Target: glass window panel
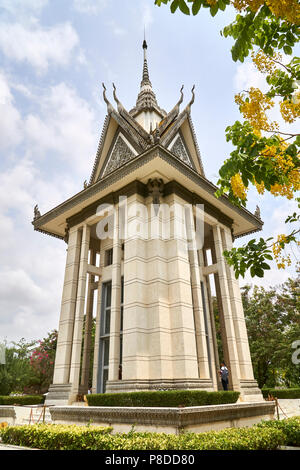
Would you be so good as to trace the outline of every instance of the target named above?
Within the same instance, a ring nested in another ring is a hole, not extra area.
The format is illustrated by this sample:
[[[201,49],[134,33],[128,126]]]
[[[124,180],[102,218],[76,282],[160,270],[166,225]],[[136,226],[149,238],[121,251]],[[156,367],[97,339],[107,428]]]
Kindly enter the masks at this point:
[[[123,337],[124,336],[120,335],[120,365],[122,365],[123,351]]]
[[[105,311],[105,323],[104,334],[107,335],[110,333],[110,320],[111,314],[110,309],[109,309]]]
[[[103,393],[105,393],[106,389],[106,383],[108,379],[108,369],[104,369],[103,372]]]
[[[105,306],[106,308],[111,306],[111,291],[112,286],[111,282],[109,282],[105,284],[106,295],[105,296]]]
[[[121,304],[123,304],[124,300],[124,279],[122,276],[121,281]]]
[[[123,306],[121,306],[120,315],[120,330],[122,333],[123,329]]]
[[[103,346],[104,352],[103,364],[104,366],[108,366],[109,362],[109,339],[105,339],[104,342]]]

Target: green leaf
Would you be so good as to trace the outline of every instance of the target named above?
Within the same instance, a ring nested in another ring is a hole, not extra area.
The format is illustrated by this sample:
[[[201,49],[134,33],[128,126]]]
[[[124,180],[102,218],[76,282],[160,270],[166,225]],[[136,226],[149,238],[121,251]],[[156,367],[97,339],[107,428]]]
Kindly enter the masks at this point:
[[[288,55],[291,55],[292,53],[292,48],[290,46],[286,45],[284,46],[283,47],[284,53]]]
[[[218,11],[219,7],[217,3],[216,4],[211,6],[210,8],[210,12],[211,16],[213,16],[214,17]]]
[[[194,0],[192,7],[192,11],[193,15],[197,15],[201,7],[202,1],[203,0]]]
[[[190,15],[190,11],[189,8],[185,2],[185,0],[180,0],[179,5],[180,10],[185,14],[188,15]]]
[[[224,0],[218,0],[218,5],[220,10],[221,9],[223,11],[225,10],[227,5],[226,4]]]
[[[179,1],[181,0],[173,0],[173,1],[170,7],[171,12],[174,13],[178,7],[179,5]]]

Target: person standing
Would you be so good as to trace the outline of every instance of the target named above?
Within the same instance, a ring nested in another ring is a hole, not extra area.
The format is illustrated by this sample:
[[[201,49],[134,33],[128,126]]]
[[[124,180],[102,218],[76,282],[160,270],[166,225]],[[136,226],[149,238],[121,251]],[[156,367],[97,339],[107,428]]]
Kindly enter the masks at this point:
[[[223,388],[224,391],[227,391],[228,389],[228,376],[229,374],[228,369],[225,364],[226,363],[222,362],[220,367],[220,371],[219,371]]]

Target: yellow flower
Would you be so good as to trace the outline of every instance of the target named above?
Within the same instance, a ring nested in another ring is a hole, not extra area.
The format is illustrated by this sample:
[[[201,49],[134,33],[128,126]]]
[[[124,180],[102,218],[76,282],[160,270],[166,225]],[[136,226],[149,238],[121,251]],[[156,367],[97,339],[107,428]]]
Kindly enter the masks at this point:
[[[296,118],[300,116],[300,103],[297,103],[289,100],[285,100],[280,103],[280,111],[283,118],[286,122],[290,123],[294,122]]]
[[[247,101],[244,97],[244,94],[237,94],[235,97],[235,101],[239,106],[241,112],[244,116],[250,123],[254,129],[257,136],[260,130],[270,131],[274,131],[279,128],[277,122],[269,123],[265,112],[274,106],[274,101],[262,93],[259,89],[251,87],[248,93],[248,97]]]
[[[245,200],[246,198],[246,192],[247,190],[243,183],[241,176],[239,173],[236,173],[235,175],[231,177],[230,183],[232,188],[232,190],[235,196],[241,199]]]
[[[238,11],[242,11],[250,8],[254,12],[258,11],[261,6],[265,3],[276,17],[285,18],[291,23],[299,24],[300,20],[300,6],[298,0],[232,0],[232,4]]]
[[[276,67],[274,60],[278,60],[280,61],[282,60],[282,56],[278,53],[274,53],[272,57],[271,57],[267,55],[261,50],[260,50],[256,53],[252,52],[251,55],[253,61],[259,71],[263,73],[272,73],[275,71]]]
[[[272,244],[272,249],[274,256],[278,269],[285,269],[286,265],[290,266],[291,264],[291,259],[289,254],[284,257],[281,253],[284,248],[285,244],[288,243],[288,240],[286,236],[287,235],[281,234],[277,236],[277,241]]]

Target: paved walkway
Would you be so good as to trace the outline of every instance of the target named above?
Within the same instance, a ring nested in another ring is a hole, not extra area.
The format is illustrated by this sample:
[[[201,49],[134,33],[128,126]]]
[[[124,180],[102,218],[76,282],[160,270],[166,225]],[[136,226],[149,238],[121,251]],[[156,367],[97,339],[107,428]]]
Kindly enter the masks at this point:
[[[3,451],[7,450],[11,451],[12,450],[40,450],[38,449],[33,449],[31,448],[18,446],[6,444],[0,442],[0,451],[5,450]]]

